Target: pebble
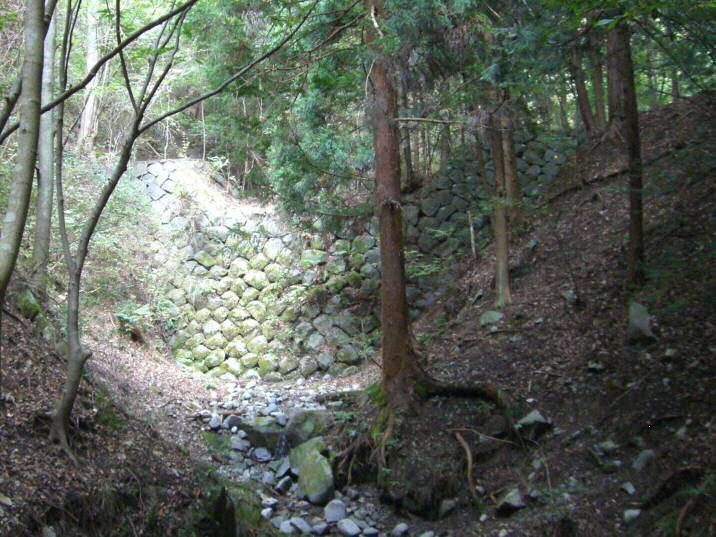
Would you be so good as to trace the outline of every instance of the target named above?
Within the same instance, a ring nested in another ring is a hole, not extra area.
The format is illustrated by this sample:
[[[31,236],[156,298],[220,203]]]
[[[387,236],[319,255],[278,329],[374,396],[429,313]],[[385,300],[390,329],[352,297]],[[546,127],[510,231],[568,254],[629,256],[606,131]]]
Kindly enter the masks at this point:
[[[306,535],[311,533],[312,528],[303,518],[299,517],[294,517],[290,519],[290,523],[302,534]]]
[[[361,530],[357,524],[350,518],[346,518],[338,522],[337,527],[338,531],[345,537],[356,537],[361,534]]]
[[[637,492],[634,486],[631,482],[624,482],[620,487],[623,491],[629,495],[633,495]]]
[[[311,529],[311,533],[315,535],[321,535],[325,534],[328,530],[328,526],[329,525],[324,522],[320,522],[318,523],[313,525]]]
[[[273,458],[271,454],[265,447],[260,447],[255,449],[252,455],[254,459],[258,462],[268,462]]]
[[[275,478],[274,473],[271,471],[264,471],[262,477],[262,483],[268,486],[272,486],[274,484]]]
[[[294,533],[295,529],[293,525],[290,520],[283,520],[280,525],[279,527],[279,531],[283,534],[285,534],[290,535]]]
[[[273,515],[273,509],[269,507],[267,507],[261,510],[261,517],[267,520],[270,519]]]
[[[427,531],[423,533],[418,537],[435,537],[435,532],[431,531]]]
[[[627,524],[632,522],[637,519],[640,515],[642,510],[638,509],[626,509],[623,514],[624,520]]]
[[[395,526],[391,532],[392,537],[402,537],[408,534],[409,528],[407,524],[405,523],[400,523]]]
[[[649,462],[656,457],[656,452],[650,448],[645,450],[641,451],[632,464],[632,467],[635,471],[640,472],[644,469]]]
[[[281,478],[275,486],[276,491],[282,494],[284,494],[290,489],[292,484],[292,480],[290,476],[286,476]]]
[[[218,430],[221,427],[222,423],[221,419],[218,414],[212,414],[211,419],[210,417],[209,425],[210,429],[214,430]]]
[[[346,518],[346,505],[342,500],[338,499],[332,499],[324,508],[324,515],[326,522],[330,523],[334,523]]]

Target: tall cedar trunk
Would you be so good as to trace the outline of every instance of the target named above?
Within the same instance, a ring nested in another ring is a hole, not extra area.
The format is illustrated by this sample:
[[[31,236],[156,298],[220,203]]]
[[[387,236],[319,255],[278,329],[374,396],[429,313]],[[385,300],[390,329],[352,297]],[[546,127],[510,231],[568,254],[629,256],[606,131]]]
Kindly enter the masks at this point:
[[[514,228],[522,224],[522,212],[520,206],[522,196],[518,178],[513,136],[513,122],[508,112],[504,111],[501,114],[501,139],[504,164],[503,169],[507,202],[508,200],[510,225]]]
[[[674,101],[680,98],[680,92],[678,76],[678,68],[672,57],[672,65],[670,70],[671,88],[671,94]],[[675,45],[675,36],[672,28],[668,27],[668,36],[670,44],[673,48]]]
[[[603,60],[601,54],[600,39],[593,30],[589,35],[590,43],[590,55],[592,71],[592,77],[594,92],[595,125],[598,130],[603,131],[606,127],[607,122],[606,118],[603,73]]]
[[[95,134],[96,119],[97,113],[97,95],[98,79],[94,78],[86,88],[85,104],[81,115],[80,128],[78,138],[78,143],[83,144],[92,145]],[[90,0],[86,2],[86,17],[87,33],[85,58],[86,60],[86,67],[88,70],[98,62],[99,58],[99,6],[97,0]]]
[[[564,79],[560,74],[558,94],[559,105],[560,119],[560,123],[562,130],[566,133],[570,132],[571,128],[568,117],[567,110],[567,104],[566,95],[567,91],[565,85]]]
[[[38,190],[36,206],[36,219],[35,236],[33,250],[33,262],[32,287],[39,297],[44,299],[46,293],[47,275],[53,204],[54,179],[53,175],[54,157],[53,134],[53,113],[47,113],[41,116],[39,139],[38,143],[39,173]],[[56,24],[56,17],[52,16],[44,41],[44,56],[42,82],[42,105],[52,101],[55,75],[54,68]]]
[[[0,237],[0,305],[4,304],[6,291],[16,262],[27,218],[35,169],[40,123],[41,89],[43,58],[44,26],[44,3],[40,0],[26,0],[25,5],[24,40],[24,58],[22,70],[22,92],[19,98],[19,115],[20,127],[18,137],[18,152],[14,178],[11,185]]]
[[[405,171],[405,182],[408,191],[412,191],[417,187],[413,170],[410,130],[410,126],[406,123],[402,131],[403,137],[403,151]],[[408,77],[407,68],[403,68],[401,75],[401,96],[402,106],[406,115],[409,109],[408,86],[407,75]]]
[[[412,160],[413,172],[412,172],[418,185],[422,182],[421,173],[421,147],[420,138],[422,129],[420,127],[416,127],[413,132],[414,132],[414,136],[412,137],[411,142],[413,145],[413,155]]]
[[[496,250],[495,288],[496,292],[495,306],[501,308],[512,303],[509,278],[508,227],[506,205],[505,171],[502,138],[500,131],[501,121],[492,112],[488,125],[488,134],[494,166],[495,184],[495,198],[493,222]]]
[[[404,265],[402,214],[400,199],[400,175],[399,134],[395,119],[397,115],[397,97],[388,61],[380,55],[374,62],[370,75],[373,91],[373,99],[370,105],[373,131],[377,182],[376,209],[379,218],[380,234],[380,253],[382,273],[381,290],[383,389],[392,406],[398,405],[413,395],[406,383],[415,367],[410,341],[408,311]],[[368,0],[368,8],[377,16],[377,20],[383,20],[382,5],[376,0]],[[370,41],[375,38],[371,30]]]
[[[450,128],[449,124],[444,124],[441,130],[440,160],[440,168],[441,174],[445,174],[447,171],[448,163],[450,158],[451,140],[451,135]]]
[[[642,192],[642,167],[637,102],[630,43],[630,32],[627,24],[621,23],[609,32],[607,43],[610,115],[610,128],[614,133],[615,138],[624,142],[627,159],[629,183],[629,244],[627,264],[627,282],[631,285],[640,285],[643,281],[644,248]]]
[[[588,135],[593,135],[595,128],[595,120],[591,106],[585,82],[585,78],[581,63],[581,58],[575,48],[572,53],[570,60],[570,71],[574,84],[576,94],[576,98],[580,115]]]

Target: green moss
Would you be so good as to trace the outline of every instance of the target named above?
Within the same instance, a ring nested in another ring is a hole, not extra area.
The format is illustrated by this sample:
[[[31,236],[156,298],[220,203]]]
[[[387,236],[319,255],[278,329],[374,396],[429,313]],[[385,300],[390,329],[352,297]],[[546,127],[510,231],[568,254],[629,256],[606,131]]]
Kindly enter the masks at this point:
[[[385,407],[387,403],[387,399],[381,383],[374,383],[365,388],[364,392],[371,402],[377,406],[381,407]]]

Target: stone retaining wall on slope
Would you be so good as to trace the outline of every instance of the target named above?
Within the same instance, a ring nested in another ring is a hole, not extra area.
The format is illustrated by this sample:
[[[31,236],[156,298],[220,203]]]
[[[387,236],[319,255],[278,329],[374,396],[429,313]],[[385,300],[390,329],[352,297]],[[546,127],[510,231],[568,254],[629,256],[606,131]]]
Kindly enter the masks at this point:
[[[153,254],[169,286],[165,296],[173,304],[175,333],[170,341],[178,362],[227,381],[244,375],[276,380],[325,372],[337,376],[351,371],[380,338],[377,313],[380,278],[376,219],[365,221],[360,236],[310,234],[291,225],[289,219],[272,208],[239,202],[227,196],[209,180],[210,170],[200,161],[162,161],[136,164],[135,175],[143,183],[162,222],[162,232],[153,246]],[[479,216],[479,203],[483,196],[476,177],[455,169],[404,200],[407,245],[429,258],[451,256],[469,244],[468,209],[473,213],[476,233],[488,220]],[[521,181],[526,196],[534,196],[556,176],[565,153],[537,140],[517,146]],[[414,315],[433,302],[437,281],[417,275],[410,280],[408,295]]]

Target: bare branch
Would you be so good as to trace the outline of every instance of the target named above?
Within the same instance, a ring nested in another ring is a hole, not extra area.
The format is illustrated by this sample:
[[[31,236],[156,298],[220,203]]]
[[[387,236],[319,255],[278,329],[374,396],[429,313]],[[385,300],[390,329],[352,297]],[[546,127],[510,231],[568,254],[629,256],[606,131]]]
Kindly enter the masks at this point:
[[[287,42],[291,40],[294,36],[304,24],[317,5],[318,0],[316,0],[297,26],[282,40],[274,47],[242,68],[215,89],[195,98],[180,106],[161,115],[139,129],[139,134],[143,133],[158,123],[171,116],[181,112],[197,104],[222,92],[231,84],[237,80],[260,63],[272,56],[282,48]]]
[[[126,38],[116,47],[100,59],[90,70],[84,79],[66,91],[61,95],[40,109],[42,114],[50,110],[76,93],[85,88],[94,77],[102,66],[126,48],[144,34],[183,12],[190,10],[199,0],[189,0],[184,3],[136,31]],[[17,121],[0,134],[0,145],[4,142],[6,138],[20,127]]]

